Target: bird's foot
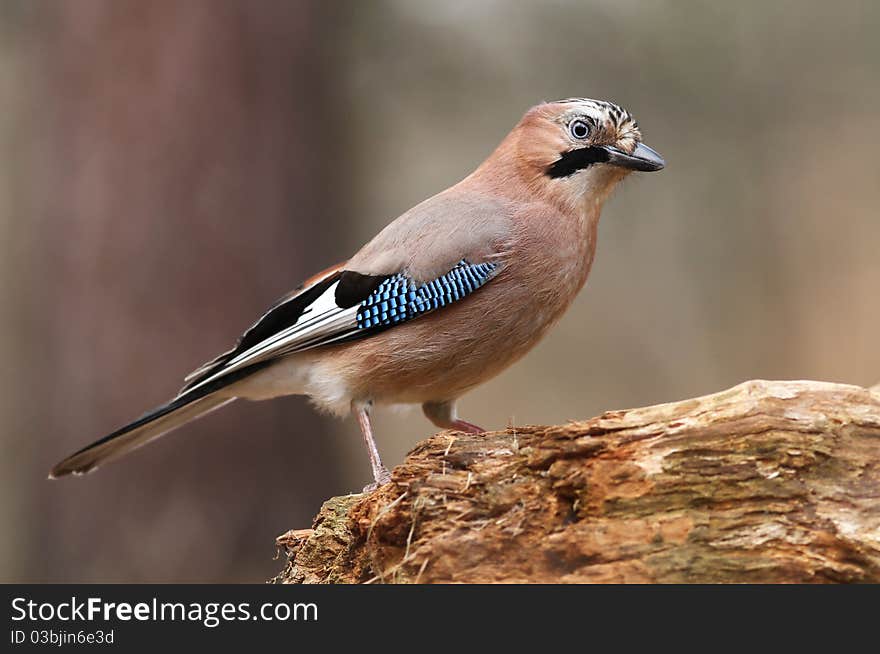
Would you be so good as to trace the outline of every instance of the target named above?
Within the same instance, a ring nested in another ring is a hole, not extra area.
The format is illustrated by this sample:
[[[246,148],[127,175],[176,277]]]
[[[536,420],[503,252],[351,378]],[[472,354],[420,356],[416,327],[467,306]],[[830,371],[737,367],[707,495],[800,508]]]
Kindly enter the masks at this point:
[[[370,493],[376,490],[383,485],[391,481],[391,476],[389,471],[383,466],[378,470],[374,472],[374,481],[363,488],[363,493]]]
[[[452,423],[451,428],[452,429],[472,434],[477,434],[484,433],[486,430],[478,426],[463,420],[457,419]]]

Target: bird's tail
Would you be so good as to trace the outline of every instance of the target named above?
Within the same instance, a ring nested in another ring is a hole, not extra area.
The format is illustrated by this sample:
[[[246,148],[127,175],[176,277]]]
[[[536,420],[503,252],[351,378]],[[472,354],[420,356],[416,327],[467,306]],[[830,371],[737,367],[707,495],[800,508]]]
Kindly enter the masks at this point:
[[[97,468],[101,464],[117,458],[192,420],[208,413],[236,399],[211,393],[199,396],[183,395],[147,413],[139,419],[78,451],[57,464],[50,473],[49,478],[56,478],[70,474],[83,474]]]

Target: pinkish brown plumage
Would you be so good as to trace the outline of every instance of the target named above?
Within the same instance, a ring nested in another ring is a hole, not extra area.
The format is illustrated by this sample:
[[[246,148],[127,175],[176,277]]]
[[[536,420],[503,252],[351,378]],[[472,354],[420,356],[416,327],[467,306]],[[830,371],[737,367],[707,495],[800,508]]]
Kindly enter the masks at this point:
[[[595,254],[598,223],[602,206],[616,184],[632,170],[659,170],[665,164],[656,152],[641,144],[641,135],[629,112],[604,101],[573,99],[538,105],[529,111],[487,159],[461,182],[414,207],[386,227],[347,262],[323,271],[275,304],[242,338],[236,347],[191,374],[179,395],[166,405],[66,459],[53,469],[52,476],[85,472],[233,399],[261,400],[288,394],[307,394],[318,407],[335,414],[356,413],[371,460],[375,485],[388,480],[370,431],[369,411],[374,404],[422,404],[426,416],[441,428],[480,430],[457,417],[455,401],[470,389],[495,376],[530,350],[563,314],[587,279]]]

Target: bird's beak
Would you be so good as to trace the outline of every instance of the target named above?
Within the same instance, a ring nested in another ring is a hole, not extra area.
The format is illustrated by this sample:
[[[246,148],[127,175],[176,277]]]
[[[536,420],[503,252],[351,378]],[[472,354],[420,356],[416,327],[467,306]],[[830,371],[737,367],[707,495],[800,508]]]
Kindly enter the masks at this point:
[[[612,146],[604,146],[603,148],[608,154],[608,158],[607,163],[631,170],[646,172],[658,171],[665,167],[665,161],[656,151],[644,144],[638,143],[632,153],[628,154]]]

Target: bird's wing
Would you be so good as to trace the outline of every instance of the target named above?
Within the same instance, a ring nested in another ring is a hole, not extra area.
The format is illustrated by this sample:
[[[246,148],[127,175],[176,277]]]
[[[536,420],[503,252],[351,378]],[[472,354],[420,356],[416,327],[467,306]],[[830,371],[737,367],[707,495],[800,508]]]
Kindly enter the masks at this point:
[[[347,262],[343,261],[320,272],[307,279],[301,285],[272,304],[263,316],[243,334],[234,348],[222,353],[210,361],[205,363],[184,377],[185,385],[180,392],[182,394],[196,384],[216,372],[235,355],[262,339],[262,334],[274,332],[271,321],[294,322],[310,299],[310,290],[328,278],[338,274],[345,266]]]
[[[469,262],[463,258],[449,270],[426,282],[414,281],[406,272],[378,275],[368,275],[345,269],[344,265],[326,271],[277,303],[244,334],[235,348],[192,373],[179,396],[184,396],[231,374],[252,367],[260,367],[279,357],[325,345],[366,337],[421,316],[464,298],[486,283],[501,269],[498,261]]]

